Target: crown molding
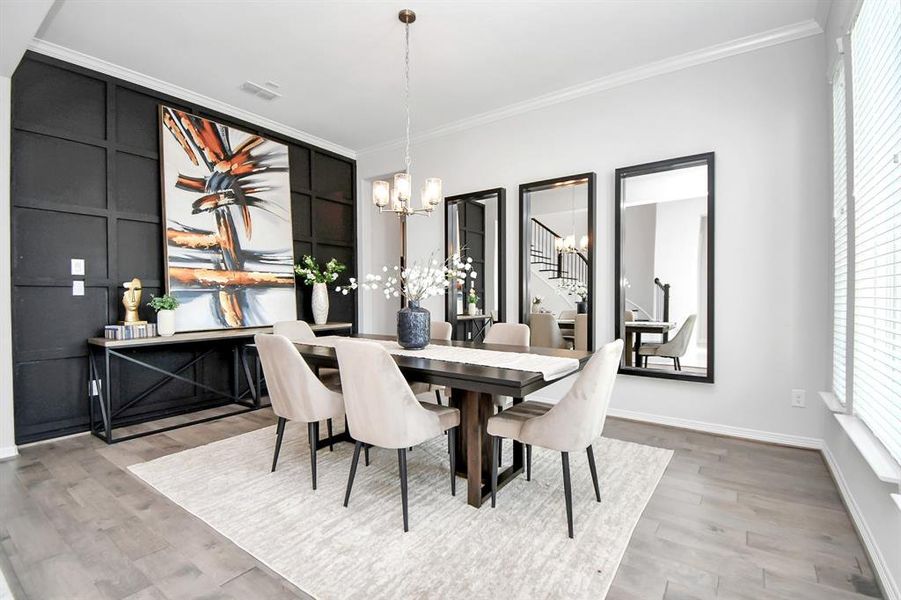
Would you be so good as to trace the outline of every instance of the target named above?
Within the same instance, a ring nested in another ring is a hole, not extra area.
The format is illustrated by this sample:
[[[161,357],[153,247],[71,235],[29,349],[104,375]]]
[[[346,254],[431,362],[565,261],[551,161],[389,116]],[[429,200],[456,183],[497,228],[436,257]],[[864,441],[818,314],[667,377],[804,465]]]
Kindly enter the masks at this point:
[[[820,34],[824,31],[815,19],[803,21],[744,37],[622,71],[572,86],[433,128],[412,137],[414,141],[420,142],[478,127],[497,121],[621,86],[734,56],[789,42]],[[403,144],[403,139],[400,138],[364,148],[357,152],[358,156],[398,147]]]
[[[29,50],[133,83],[236,118],[276,132],[294,139],[355,159],[357,155],[356,151],[249,111],[192,91],[177,85],[80,52],[45,40],[34,38],[28,46]]]

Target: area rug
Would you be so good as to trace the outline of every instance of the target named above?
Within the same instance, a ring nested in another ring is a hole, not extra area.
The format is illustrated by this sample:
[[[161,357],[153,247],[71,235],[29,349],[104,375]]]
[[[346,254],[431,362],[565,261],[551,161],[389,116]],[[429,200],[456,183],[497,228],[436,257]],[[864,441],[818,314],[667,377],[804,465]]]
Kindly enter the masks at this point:
[[[348,509],[342,505],[352,452],[351,444],[342,443],[319,453],[317,491],[312,491],[306,425],[288,422],[277,471],[270,474],[275,428],[269,427],[129,467],[134,474],[312,596],[324,600],[344,598],[364,599],[437,598],[447,599],[510,598],[604,599],[640,516],[672,457],[672,451],[600,437],[594,445],[603,503],[596,503],[585,453],[571,454],[575,539],[567,538],[560,454],[534,448],[532,482],[520,476],[499,491],[497,507],[473,508],[466,504],[465,479],[457,478],[457,495],[451,497],[445,438],[436,439],[408,453],[410,532],[403,533],[396,451],[371,449],[371,466],[359,466]]]

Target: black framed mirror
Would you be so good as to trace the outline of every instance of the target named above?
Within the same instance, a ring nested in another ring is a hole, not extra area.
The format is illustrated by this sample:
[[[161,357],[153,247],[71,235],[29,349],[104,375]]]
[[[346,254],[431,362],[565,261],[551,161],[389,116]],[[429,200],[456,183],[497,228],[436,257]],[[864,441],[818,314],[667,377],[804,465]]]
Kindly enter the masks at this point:
[[[615,174],[615,310],[616,336],[626,342],[620,372],[633,375],[714,383],[714,156],[712,152],[616,169]]]
[[[505,308],[506,298],[506,194],[504,188],[495,188],[445,198],[445,246],[448,257],[459,253],[464,261],[471,259],[472,268],[478,276],[446,293],[445,320],[452,324],[454,340],[481,342],[492,323],[506,320]]]
[[[521,246],[519,306],[521,322],[531,326],[532,345],[594,350],[593,301],[596,248],[596,173],[590,172],[527,183],[519,186],[520,227]],[[539,313],[541,318],[532,318]]]

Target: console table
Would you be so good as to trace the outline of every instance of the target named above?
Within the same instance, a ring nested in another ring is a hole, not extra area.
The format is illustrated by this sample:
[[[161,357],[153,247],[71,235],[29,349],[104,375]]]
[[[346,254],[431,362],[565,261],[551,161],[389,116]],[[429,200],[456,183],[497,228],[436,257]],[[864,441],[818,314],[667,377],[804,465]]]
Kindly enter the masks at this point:
[[[252,374],[247,348],[257,333],[272,333],[272,327],[262,327],[199,332],[179,333],[174,335],[124,340],[115,340],[98,337],[88,338],[89,388],[88,393],[90,428],[91,433],[110,444],[247,412],[261,408],[261,397],[253,381],[259,382],[259,363],[256,364],[256,379]],[[123,412],[135,406],[173,379],[214,394],[239,406],[236,410],[216,415],[118,437],[114,433]],[[184,372],[224,346],[232,351],[231,390],[220,390],[186,376]],[[118,396],[120,384],[112,381],[113,375],[110,365],[113,359],[133,364],[161,375],[160,379],[135,396],[122,402]],[[187,344],[202,344],[211,346],[192,359],[171,371],[126,353],[132,350],[158,350]],[[352,330],[352,323],[328,323],[321,325],[310,325],[314,332],[329,333]],[[242,370],[249,389],[243,395],[240,390]]]

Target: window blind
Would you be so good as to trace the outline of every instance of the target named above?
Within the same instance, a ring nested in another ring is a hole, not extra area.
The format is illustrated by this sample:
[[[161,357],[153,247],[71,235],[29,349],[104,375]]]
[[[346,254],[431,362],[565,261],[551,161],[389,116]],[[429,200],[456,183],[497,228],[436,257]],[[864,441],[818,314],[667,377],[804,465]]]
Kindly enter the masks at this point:
[[[840,402],[845,403],[846,391],[847,337],[848,297],[848,217],[847,184],[846,128],[845,75],[843,64],[840,59],[833,80],[832,94],[833,108],[833,186],[834,194],[833,215],[834,249],[833,272],[834,280],[833,305],[833,394]]]
[[[851,33],[852,51],[853,160],[854,170],[854,319],[852,403],[856,413],[897,460],[901,463],[901,181],[898,154],[901,150],[901,5],[898,1],[864,0]]]

